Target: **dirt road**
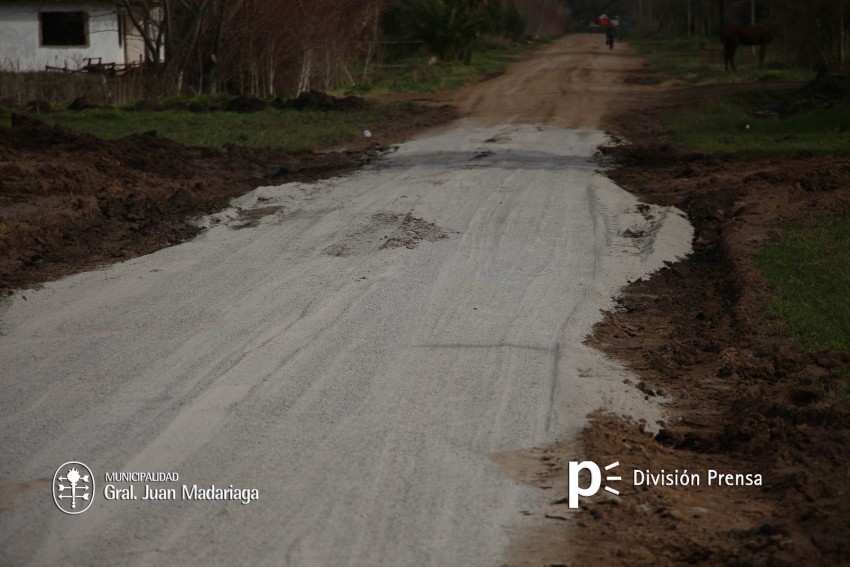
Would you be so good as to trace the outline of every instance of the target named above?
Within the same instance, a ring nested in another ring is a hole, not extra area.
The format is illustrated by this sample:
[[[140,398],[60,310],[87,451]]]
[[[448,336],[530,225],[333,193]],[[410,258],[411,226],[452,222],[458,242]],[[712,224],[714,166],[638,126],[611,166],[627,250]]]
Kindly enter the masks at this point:
[[[591,158],[607,136],[594,128],[618,95],[615,86],[636,62],[621,50],[607,51],[597,35],[559,40],[535,58],[461,95],[466,119],[442,131],[402,145],[379,164],[344,178],[260,188],[204,221],[209,229],[196,240],[98,271],[81,274],[15,295],[1,306],[0,474],[10,497],[0,523],[0,564],[83,564],[498,565],[516,530],[539,522],[522,514],[545,500],[538,490],[513,482],[490,457],[577,434],[590,411],[603,408],[655,422],[659,409],[623,383],[624,370],[581,343],[621,285],[689,252],[690,226],[673,207],[646,207],[598,174]],[[59,465],[74,459],[92,467],[96,484],[92,508],[77,516],[60,514],[45,491]],[[107,480],[107,473],[177,473],[178,481]],[[222,499],[196,500],[194,485]]]
[[[502,75],[457,91],[419,99],[450,104],[458,109],[461,115],[473,117],[477,123],[489,126],[505,123],[524,124],[543,124],[563,128],[584,128],[605,129],[607,117],[640,108],[657,96],[658,88],[638,84],[646,72],[643,59],[623,45],[609,52],[601,35],[579,35],[560,40],[536,53],[530,58],[512,66]]]

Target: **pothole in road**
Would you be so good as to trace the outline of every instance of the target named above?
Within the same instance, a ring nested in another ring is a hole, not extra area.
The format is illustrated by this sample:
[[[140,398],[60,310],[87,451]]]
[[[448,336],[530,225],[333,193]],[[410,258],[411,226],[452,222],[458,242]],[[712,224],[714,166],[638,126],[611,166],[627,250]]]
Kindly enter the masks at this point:
[[[399,214],[386,211],[382,211],[372,215],[370,222],[358,231],[331,245],[324,250],[326,254],[334,256],[343,257],[366,253],[389,248],[415,248],[420,241],[436,241],[447,237],[447,232],[434,223],[426,221],[409,213],[405,214]]]
[[[266,217],[280,212],[283,208],[282,206],[266,206],[250,209],[239,209],[235,222],[240,224],[229,224],[230,229],[237,230],[259,226],[261,220]]]

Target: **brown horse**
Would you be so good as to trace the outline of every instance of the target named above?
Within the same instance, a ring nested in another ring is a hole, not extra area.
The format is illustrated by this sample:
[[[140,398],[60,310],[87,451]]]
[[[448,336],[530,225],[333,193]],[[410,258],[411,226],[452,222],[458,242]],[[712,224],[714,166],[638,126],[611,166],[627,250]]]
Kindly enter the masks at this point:
[[[731,66],[732,71],[735,71],[734,58],[738,45],[760,46],[759,57],[759,67],[763,65],[766,53],[766,46],[773,40],[773,34],[768,26],[760,25],[744,25],[729,27],[723,34],[724,52],[724,65],[727,72]]]

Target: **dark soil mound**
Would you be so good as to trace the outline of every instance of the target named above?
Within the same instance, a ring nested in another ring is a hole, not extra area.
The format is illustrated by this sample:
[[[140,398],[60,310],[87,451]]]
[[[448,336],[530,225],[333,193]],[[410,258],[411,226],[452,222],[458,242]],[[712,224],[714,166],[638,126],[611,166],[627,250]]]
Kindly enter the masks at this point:
[[[48,114],[52,112],[52,108],[49,102],[42,100],[33,100],[28,102],[25,108],[26,112],[37,114]]]
[[[808,85],[792,96],[792,100],[798,98],[808,102],[811,107],[829,107],[835,105],[845,105],[850,103],[850,76],[842,74],[821,74],[808,84]]]
[[[315,153],[231,148],[227,150],[188,148],[150,132],[109,141],[48,125],[23,115],[13,115],[13,127],[0,129],[0,293],[74,272],[101,263],[148,253],[169,244],[179,243],[199,232],[190,219],[225,207],[231,199],[259,185],[309,179],[324,175],[338,175],[361,165],[374,151]]]
[[[749,112],[757,116],[786,117],[798,113],[827,108],[850,106],[850,76],[842,74],[820,74],[813,80],[801,88],[788,94],[785,98],[774,102],[756,104]]]
[[[223,150],[188,148],[151,132],[109,141],[44,123],[26,114],[13,114],[10,128],[0,127],[0,294],[90,268],[99,264],[141,255],[190,238],[199,231],[192,219],[225,208],[231,199],[258,186],[308,180],[342,174],[374,159],[381,142],[394,142],[407,133],[451,119],[454,114],[447,108],[424,108],[392,115],[378,123],[383,135],[344,152],[292,152],[231,146]],[[135,107],[156,109],[144,103]]]
[[[14,113],[11,117],[11,128],[5,129],[0,146],[0,150],[7,147],[22,150],[71,149],[93,148],[101,146],[101,140],[86,134],[78,134],[64,127],[49,125],[25,114]]]
[[[86,97],[78,97],[70,103],[67,109],[73,111],[79,111],[89,109],[93,109],[102,108],[102,107],[89,101]]]
[[[169,100],[165,101],[155,100],[141,100],[128,107],[127,110],[148,111],[162,111],[181,110],[202,113],[217,111],[222,110],[232,101],[228,100],[192,100],[188,101],[178,100]]]
[[[369,104],[365,99],[354,96],[347,96],[341,99],[318,91],[309,91],[300,94],[297,98],[286,101],[282,106],[284,108],[292,108],[299,111],[307,110],[330,111],[335,111],[342,112],[349,111],[364,110],[369,108]]]
[[[224,110],[233,112],[246,113],[250,113],[262,111],[267,107],[267,103],[255,97],[240,96],[231,100],[224,105]]]
[[[222,98],[210,100],[172,101],[144,100],[132,105],[129,110],[153,111],[186,110],[199,113],[221,111],[245,113],[259,112],[270,106],[277,109],[286,109],[339,112],[366,110],[371,107],[365,99],[354,96],[347,96],[341,99],[319,91],[308,91],[293,99],[283,100],[279,97],[270,102],[251,96],[239,96],[232,98]],[[73,103],[79,106],[75,110],[94,107],[90,105],[83,99],[79,99]]]

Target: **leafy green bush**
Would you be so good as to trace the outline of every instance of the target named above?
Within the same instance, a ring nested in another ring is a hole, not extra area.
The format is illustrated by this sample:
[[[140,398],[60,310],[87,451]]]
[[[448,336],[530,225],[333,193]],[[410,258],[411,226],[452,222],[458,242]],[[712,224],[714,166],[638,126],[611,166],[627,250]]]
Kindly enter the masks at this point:
[[[442,61],[462,61],[470,64],[474,44],[480,36],[485,34],[502,35],[516,39],[522,37],[525,25],[513,2],[506,4],[501,0],[487,0],[483,2],[472,0],[402,0],[399,5],[385,16],[384,25],[389,36],[411,45],[424,45],[430,53],[436,56]]]

